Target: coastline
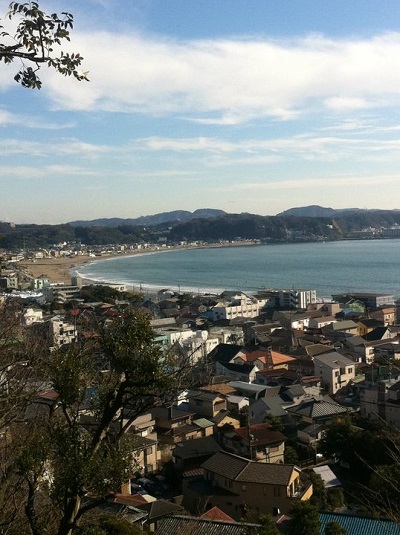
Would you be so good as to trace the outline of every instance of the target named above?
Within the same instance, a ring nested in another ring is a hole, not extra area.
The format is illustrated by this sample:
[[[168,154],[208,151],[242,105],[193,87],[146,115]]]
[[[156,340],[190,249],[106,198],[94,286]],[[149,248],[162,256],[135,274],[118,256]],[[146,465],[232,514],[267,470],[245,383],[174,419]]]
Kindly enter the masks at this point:
[[[232,247],[255,246],[261,244],[245,241],[247,242],[220,243],[195,246],[187,246],[183,245],[165,248],[138,249],[116,254],[108,254],[100,256],[79,255],[71,256],[46,258],[33,260],[24,260],[18,263],[18,269],[26,272],[35,278],[43,276],[49,279],[51,283],[71,284],[71,278],[74,274],[75,268],[93,262],[100,262],[111,259],[133,257],[139,255],[165,252],[179,250],[186,250],[216,248]]]

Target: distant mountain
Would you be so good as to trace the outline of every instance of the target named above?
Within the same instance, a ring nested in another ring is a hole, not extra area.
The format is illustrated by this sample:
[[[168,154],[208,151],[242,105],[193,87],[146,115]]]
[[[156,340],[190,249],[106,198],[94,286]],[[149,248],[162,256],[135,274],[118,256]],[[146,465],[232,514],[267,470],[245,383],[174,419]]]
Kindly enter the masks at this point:
[[[335,217],[340,214],[351,212],[358,212],[362,210],[357,208],[341,209],[335,209],[328,207],[324,207],[317,205],[311,205],[304,207],[298,207],[289,209],[277,214],[277,216],[288,217]]]
[[[167,212],[146,216],[142,216],[138,218],[129,218],[125,219],[121,218],[101,218],[93,220],[79,220],[70,222],[69,225],[76,227],[116,227],[124,225],[133,226],[154,226],[170,222],[172,223],[189,221],[193,219],[204,218],[211,218],[220,216],[226,214],[223,210],[213,209],[199,209],[193,212],[182,210]]]
[[[104,246],[112,244],[136,245],[142,243],[160,243],[174,244],[184,241],[199,241],[214,242],[224,240],[256,240],[260,243],[273,243],[335,240],[364,237],[375,237],[377,232],[381,229],[400,225],[400,210],[371,210],[359,209],[337,210],[319,207],[306,207],[302,209],[316,215],[318,209],[328,210],[329,216],[295,216],[291,210],[284,213],[293,215],[263,216],[247,213],[229,214],[219,210],[198,210],[194,212],[178,211],[132,219],[102,219],[59,225],[15,225],[0,222],[0,246],[6,250],[29,249],[48,247],[65,242],[89,245]]]

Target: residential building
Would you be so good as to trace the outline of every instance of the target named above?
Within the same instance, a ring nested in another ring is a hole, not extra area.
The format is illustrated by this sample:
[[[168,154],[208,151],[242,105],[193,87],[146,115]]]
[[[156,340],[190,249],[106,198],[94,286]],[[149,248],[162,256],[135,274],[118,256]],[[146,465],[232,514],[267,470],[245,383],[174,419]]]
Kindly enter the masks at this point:
[[[303,310],[307,309],[308,305],[316,303],[317,299],[316,290],[292,289],[283,289],[278,291],[279,307],[283,309],[299,309]]]
[[[52,341],[52,345],[56,347],[61,347],[59,346],[70,344],[76,341],[78,333],[75,325],[69,322],[62,316],[55,316],[49,320],[50,336]]]
[[[227,411],[227,403],[225,398],[219,395],[214,393],[204,392],[189,392],[189,410],[199,416],[202,416],[206,418],[213,418],[221,411]]]
[[[351,293],[347,293],[332,295],[333,300],[341,302],[346,301],[350,301],[352,298],[361,302],[368,308],[376,309],[388,305],[393,306],[395,303],[394,295],[390,294],[368,293],[363,293],[359,292],[357,293],[353,292]]]
[[[260,462],[269,463],[283,463],[284,459],[285,443],[286,437],[279,431],[274,430],[270,423],[264,423],[256,424],[238,428],[227,432],[222,435],[221,440],[225,450],[240,456]]]
[[[314,356],[314,375],[321,378],[323,387],[328,395],[333,395],[355,378],[355,363],[349,359],[336,352],[331,352]]]
[[[157,471],[159,461],[161,457],[158,448],[158,444],[157,440],[137,435],[129,436],[132,446],[133,468],[134,473],[138,473],[141,475],[152,473]]]
[[[159,442],[168,446],[172,446],[189,439],[199,438],[202,436],[201,429],[197,426],[193,425],[193,419],[195,413],[179,409],[173,406],[174,407],[155,407],[151,409],[152,416],[155,420],[155,428]]]
[[[183,483],[184,506],[194,513],[200,512],[206,504],[210,507],[217,506],[237,521],[246,514],[255,514],[259,515],[268,514],[288,513],[294,500],[307,500],[313,495],[312,483],[303,483],[300,478],[301,470],[293,465],[260,463],[226,452],[222,451],[215,454],[202,465],[204,472],[203,478],[184,478]]]
[[[265,300],[260,300],[242,293],[240,293],[227,300],[220,300],[211,310],[213,321],[224,319],[231,320],[238,317],[252,318],[258,316],[261,312],[262,309],[265,304]]]
[[[369,418],[373,420],[384,421],[391,427],[400,430],[400,379],[390,378],[388,379],[379,381],[376,383],[372,383],[365,382],[360,388],[360,414],[365,418]]]
[[[80,288],[78,286],[57,284],[57,285],[52,284],[48,286],[43,286],[43,292],[45,297],[47,301],[55,304],[60,305],[73,298],[78,296],[80,292]]]
[[[338,404],[332,401],[327,401],[323,399],[312,399],[310,400],[305,400],[297,405],[286,408],[287,412],[297,429],[297,438],[301,443],[309,445],[314,445],[322,438],[327,425],[334,419],[348,413],[349,409]]]

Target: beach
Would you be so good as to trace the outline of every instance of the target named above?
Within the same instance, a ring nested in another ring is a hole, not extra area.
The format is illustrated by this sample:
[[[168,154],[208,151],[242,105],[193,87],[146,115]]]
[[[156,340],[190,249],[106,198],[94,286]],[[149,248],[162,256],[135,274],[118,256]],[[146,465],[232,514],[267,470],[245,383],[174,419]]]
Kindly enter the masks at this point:
[[[71,284],[71,273],[74,267],[96,259],[87,255],[77,255],[72,257],[47,258],[27,261],[25,260],[19,263],[18,267],[23,270],[28,272],[36,278],[43,276],[49,279],[49,281],[53,283],[58,282],[66,284]],[[106,258],[112,257],[110,256],[104,257]]]

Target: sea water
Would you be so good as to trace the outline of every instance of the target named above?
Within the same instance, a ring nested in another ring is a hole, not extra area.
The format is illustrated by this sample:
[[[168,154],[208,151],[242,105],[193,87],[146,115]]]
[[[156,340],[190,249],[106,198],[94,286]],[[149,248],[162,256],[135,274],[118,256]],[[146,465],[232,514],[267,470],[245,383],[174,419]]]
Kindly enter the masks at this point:
[[[316,289],[318,296],[328,297],[333,293],[350,291],[392,294],[400,298],[400,240],[385,240],[342,241],[334,242],[276,244],[236,247],[206,248],[174,250],[96,261],[77,268],[79,274],[86,280],[125,284],[133,290],[151,291],[162,287],[178,291],[204,292],[220,292],[227,289],[254,292],[263,288],[293,288]]]

